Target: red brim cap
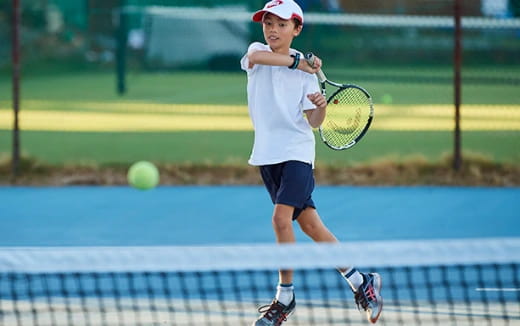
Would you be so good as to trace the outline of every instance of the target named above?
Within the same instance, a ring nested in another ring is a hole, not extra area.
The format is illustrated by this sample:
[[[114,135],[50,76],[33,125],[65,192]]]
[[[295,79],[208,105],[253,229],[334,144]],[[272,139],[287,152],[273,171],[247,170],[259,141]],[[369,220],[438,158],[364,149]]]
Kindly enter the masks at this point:
[[[292,15],[288,17],[283,17],[277,14],[268,10],[262,10],[255,12],[252,18],[252,20],[255,22],[261,22],[265,13],[269,12],[283,19],[288,20],[292,19],[296,19],[302,23],[303,25],[303,18],[297,14],[296,13],[292,13]]]
[[[254,13],[252,19],[255,22],[261,22],[264,16],[267,12],[271,13],[284,20],[297,19],[303,24],[303,12],[298,4],[292,0],[274,0],[265,4],[264,8]]]

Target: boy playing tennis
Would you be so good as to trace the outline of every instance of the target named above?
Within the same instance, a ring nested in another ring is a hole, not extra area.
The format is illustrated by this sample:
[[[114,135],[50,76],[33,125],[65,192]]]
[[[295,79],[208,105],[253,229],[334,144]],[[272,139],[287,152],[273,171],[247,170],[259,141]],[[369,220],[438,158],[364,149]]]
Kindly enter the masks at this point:
[[[319,91],[317,79],[314,74],[321,68],[321,60],[316,58],[314,66],[310,66],[303,58],[302,53],[290,48],[293,39],[300,34],[303,24],[303,14],[301,9],[293,0],[279,0],[266,3],[263,9],[254,14],[253,21],[262,23],[266,44],[255,42],[250,45],[247,54],[241,59],[241,68],[247,72],[248,80],[248,105],[255,132],[253,148],[249,163],[260,168],[261,176],[274,204],[274,211],[272,221],[278,244],[295,242],[292,221],[296,220],[304,232],[316,242],[338,242],[335,237],[322,222],[311,196],[314,188],[313,166],[315,157],[315,139],[312,129],[320,126],[324,119],[327,105],[326,99]],[[370,322],[375,323],[382,311],[381,278],[377,273],[362,274],[353,267],[340,270],[352,289],[358,307],[364,309]],[[294,289],[292,283],[293,273],[289,270],[282,270],[279,274],[279,282],[276,295],[272,303],[258,309],[262,314],[253,325],[260,326],[281,325],[295,309]]]

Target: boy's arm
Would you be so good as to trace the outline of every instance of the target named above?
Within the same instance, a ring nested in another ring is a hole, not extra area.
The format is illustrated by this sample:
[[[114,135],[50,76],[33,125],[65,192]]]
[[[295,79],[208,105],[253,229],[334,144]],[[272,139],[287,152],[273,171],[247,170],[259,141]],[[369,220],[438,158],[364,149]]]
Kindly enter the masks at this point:
[[[248,54],[249,68],[251,69],[255,64],[275,66],[284,66],[288,67],[292,65],[295,59],[289,55],[285,55],[268,51],[255,51]],[[311,94],[307,95],[308,99],[317,107],[314,109],[304,111],[310,124],[314,129],[321,125],[325,118],[327,102],[324,96],[319,92]],[[322,63],[321,59],[315,56],[314,66],[310,66],[304,58],[301,59],[297,68],[310,74],[314,74],[321,69]]]
[[[325,118],[326,112],[327,102],[324,96],[319,92],[314,93],[306,95],[309,99],[317,108],[309,110],[304,111],[307,117],[309,124],[314,128],[318,128],[323,122]]]
[[[266,51],[256,51],[248,54],[249,68],[251,68],[256,64],[274,66],[283,66],[287,67],[291,66],[294,62],[294,57],[287,55]],[[321,68],[321,64],[318,65],[316,61],[314,67],[310,66],[302,56],[298,65],[297,69],[313,74],[317,72]]]

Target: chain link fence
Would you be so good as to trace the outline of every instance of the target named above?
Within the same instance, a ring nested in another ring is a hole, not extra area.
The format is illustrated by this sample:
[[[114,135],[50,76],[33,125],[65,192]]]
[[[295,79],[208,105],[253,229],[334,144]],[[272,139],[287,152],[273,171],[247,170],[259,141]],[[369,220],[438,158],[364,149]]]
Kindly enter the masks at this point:
[[[264,1],[172,1],[118,0],[100,1],[31,0],[21,2],[21,23],[22,75],[20,122],[22,155],[53,164],[124,164],[141,159],[167,163],[246,164],[252,141],[252,128],[247,114],[244,72],[240,71],[238,61],[252,41],[263,41],[261,25],[249,21],[252,11],[262,8]],[[302,51],[313,51],[324,60],[324,67],[330,79],[359,84],[370,90],[374,98],[376,118],[364,144],[353,150],[337,153],[328,151],[318,144],[318,163],[337,165],[348,165],[385,159],[399,161],[419,155],[432,162],[453,153],[454,105],[454,0],[361,1],[308,0],[299,2],[307,14],[303,33],[294,40],[293,46]],[[520,28],[518,0],[462,1],[462,91],[461,122],[463,155],[478,155],[492,161],[515,163],[520,159],[520,92]],[[0,100],[0,152],[6,157],[11,156],[13,137],[12,99],[5,95]],[[1,94],[11,94],[11,78],[10,41],[0,43]],[[0,38],[9,41],[11,26],[11,1],[0,0]]]

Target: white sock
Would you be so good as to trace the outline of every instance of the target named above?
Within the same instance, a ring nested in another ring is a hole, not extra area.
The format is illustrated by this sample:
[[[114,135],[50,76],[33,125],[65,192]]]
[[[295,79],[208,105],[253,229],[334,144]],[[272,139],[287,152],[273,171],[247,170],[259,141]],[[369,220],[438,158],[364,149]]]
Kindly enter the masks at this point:
[[[294,297],[294,287],[292,283],[288,284],[279,284],[277,287],[276,300],[283,304],[287,306],[290,304]]]
[[[344,274],[343,272],[343,276],[347,281],[354,292],[356,292],[363,282],[364,280],[363,276],[359,271],[354,268],[349,268]]]

